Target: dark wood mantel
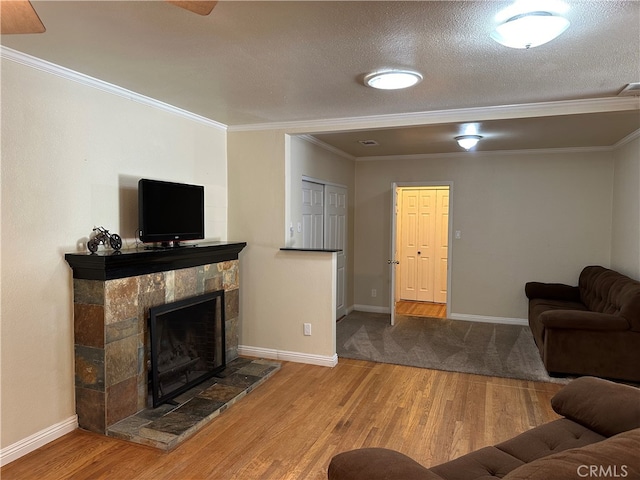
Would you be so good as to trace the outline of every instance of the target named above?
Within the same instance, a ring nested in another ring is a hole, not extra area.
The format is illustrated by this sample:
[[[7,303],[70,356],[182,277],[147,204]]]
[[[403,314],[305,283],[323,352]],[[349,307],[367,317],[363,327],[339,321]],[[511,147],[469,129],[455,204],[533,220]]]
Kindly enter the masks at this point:
[[[246,246],[246,242],[206,242],[195,245],[187,245],[175,248],[150,249],[142,247],[118,251],[106,250],[93,253],[65,253],[65,259],[73,269],[73,278],[77,279],[100,280],[110,280],[190,267],[238,259],[239,252]]]

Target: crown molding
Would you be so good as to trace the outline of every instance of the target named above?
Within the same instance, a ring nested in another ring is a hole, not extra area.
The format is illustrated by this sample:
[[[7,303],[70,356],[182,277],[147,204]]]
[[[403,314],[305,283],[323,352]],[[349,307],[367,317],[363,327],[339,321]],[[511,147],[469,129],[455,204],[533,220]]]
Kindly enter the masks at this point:
[[[298,134],[307,140],[350,160],[367,160],[395,158],[399,157],[354,157],[349,154],[305,134],[376,128],[396,127],[515,118],[523,118],[634,110],[640,110],[640,97],[614,97],[534,103],[418,112],[395,114],[300,121],[294,121],[239,125],[226,125],[216,121],[104,81],[0,45],[0,57],[66,79],[201,123],[224,131],[233,132],[271,130],[284,130],[291,134]],[[615,148],[636,138],[639,134],[635,132],[613,146]],[[420,159],[430,155],[419,155]]]
[[[423,154],[405,155],[395,155],[356,157],[355,162],[382,161],[424,160],[429,159],[483,157],[489,157],[519,155],[539,155],[554,154],[577,153],[609,152],[617,148],[613,146],[599,146],[597,147],[575,147],[510,150],[477,151]]]
[[[358,158],[338,148],[324,142],[311,135],[305,134],[303,135],[297,135],[295,136],[307,142],[315,145],[325,150],[344,158],[348,160],[353,161]]]
[[[539,154],[585,153],[602,152],[608,152],[613,151],[625,144],[630,142],[636,138],[640,137],[640,129],[633,132],[613,145],[609,146],[574,147],[509,150],[467,151],[423,154],[367,156],[357,157],[352,155],[324,142],[309,134],[297,135],[300,138],[317,146],[349,160],[358,162],[379,161],[385,161],[420,160],[438,158],[467,158],[470,156],[480,157],[487,156],[500,156],[520,154],[528,155]]]
[[[228,131],[232,132],[270,130],[284,130],[288,133],[325,133],[338,131],[423,125],[503,119],[525,118],[619,111],[640,110],[640,97],[607,97],[605,98],[585,99],[525,104],[505,105],[407,113],[299,121],[277,122],[228,126]]]
[[[612,148],[616,149],[640,137],[640,129],[638,129],[628,135],[620,140],[615,144],[614,144]]]
[[[76,82],[86,86],[130,100],[148,106],[204,124],[225,131],[227,130],[227,126],[223,124],[174,106],[104,81],[75,71],[9,48],[0,45],[0,57],[23,65],[32,68]]]

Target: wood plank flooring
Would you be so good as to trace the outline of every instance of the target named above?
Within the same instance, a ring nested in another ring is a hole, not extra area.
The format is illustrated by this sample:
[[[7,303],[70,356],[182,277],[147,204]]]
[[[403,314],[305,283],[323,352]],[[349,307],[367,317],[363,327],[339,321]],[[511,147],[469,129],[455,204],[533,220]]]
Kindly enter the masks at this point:
[[[484,446],[499,442],[557,417],[550,407],[550,399],[562,385],[472,375],[345,359],[340,359],[339,364],[331,368],[284,362],[281,370],[190,439],[169,453],[91,433],[77,430],[3,467],[0,471],[2,480],[117,479],[129,480],[250,479],[326,479],[326,470],[331,457],[338,452],[365,446],[379,446],[399,450],[426,465],[435,465]]]
[[[418,302],[403,300],[396,302],[396,314],[400,315],[425,317],[436,318],[446,318],[446,304],[426,302]]]

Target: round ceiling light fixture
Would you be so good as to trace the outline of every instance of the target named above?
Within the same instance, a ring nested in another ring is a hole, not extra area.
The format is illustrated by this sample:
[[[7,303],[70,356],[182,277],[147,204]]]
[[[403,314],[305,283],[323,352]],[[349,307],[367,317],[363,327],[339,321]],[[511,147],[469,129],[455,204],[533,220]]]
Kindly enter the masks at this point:
[[[391,90],[408,88],[418,83],[423,79],[422,75],[418,72],[410,70],[399,70],[391,69],[373,72],[365,76],[364,81],[367,86],[378,89]]]
[[[533,11],[516,15],[508,19],[496,27],[490,36],[497,42],[510,48],[527,49],[542,45],[554,39],[560,35],[569,27],[570,23],[566,18],[556,14],[544,11]]]
[[[463,135],[454,137],[458,144],[467,151],[476,146],[479,140],[483,138],[482,136],[478,135]]]

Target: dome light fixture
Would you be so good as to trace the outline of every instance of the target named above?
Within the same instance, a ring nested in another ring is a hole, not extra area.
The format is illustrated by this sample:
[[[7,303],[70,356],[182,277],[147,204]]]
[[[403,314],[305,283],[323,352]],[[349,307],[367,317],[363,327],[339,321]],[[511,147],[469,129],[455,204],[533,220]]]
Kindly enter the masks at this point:
[[[401,70],[392,69],[373,72],[365,76],[364,81],[367,86],[378,89],[391,90],[408,88],[422,81],[423,77],[420,73],[412,70]]]
[[[531,11],[512,16],[498,26],[491,34],[491,38],[501,44],[511,48],[524,49],[528,49],[542,45],[554,39],[560,35],[569,27],[570,23],[567,19],[557,14],[545,11]]]
[[[454,137],[460,147],[461,147],[468,151],[469,150],[475,147],[479,140],[483,138],[482,136],[478,135],[462,135]]]

